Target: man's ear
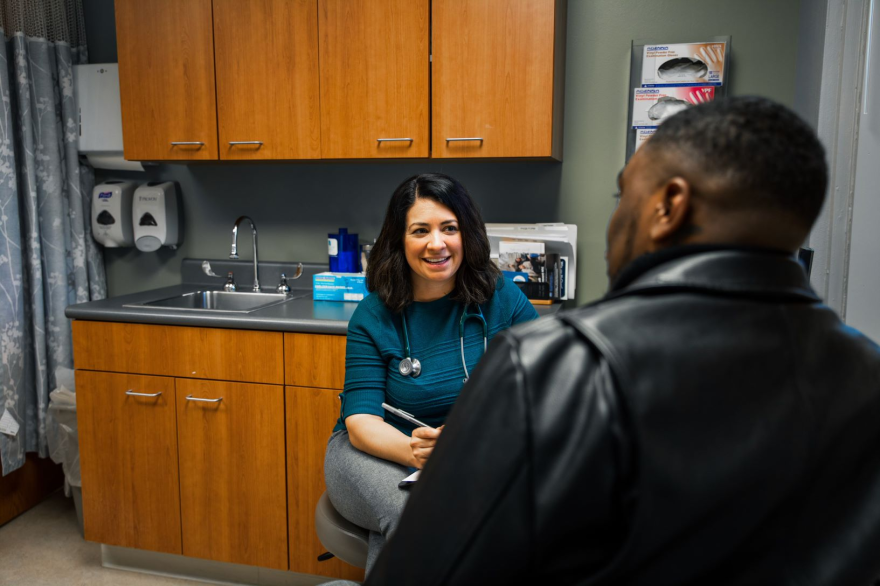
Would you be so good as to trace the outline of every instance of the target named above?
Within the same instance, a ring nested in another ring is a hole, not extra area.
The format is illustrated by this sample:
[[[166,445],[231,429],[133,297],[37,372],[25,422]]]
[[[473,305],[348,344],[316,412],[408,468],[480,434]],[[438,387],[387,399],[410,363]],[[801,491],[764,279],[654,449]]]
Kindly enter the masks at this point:
[[[655,194],[655,209],[653,215],[649,234],[652,242],[657,243],[668,241],[675,241],[679,235],[688,224],[688,219],[691,213],[692,197],[692,189],[688,181],[681,177],[673,177],[664,183]]]

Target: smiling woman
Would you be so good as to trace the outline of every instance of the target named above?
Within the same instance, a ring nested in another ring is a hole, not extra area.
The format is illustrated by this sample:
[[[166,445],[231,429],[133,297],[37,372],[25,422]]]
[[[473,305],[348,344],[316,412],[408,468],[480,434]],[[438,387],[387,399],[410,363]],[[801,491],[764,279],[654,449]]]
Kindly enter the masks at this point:
[[[463,246],[457,218],[449,208],[431,199],[418,198],[407,214],[407,224],[404,246],[405,255],[412,272],[413,301],[430,301],[445,296],[453,290],[455,285],[455,276],[462,262]]]
[[[447,175],[427,174],[408,178],[394,192],[368,266],[367,281],[371,294],[360,303],[349,324],[346,355],[346,376],[340,417],[329,442],[325,459],[325,475],[328,497],[342,516],[371,531],[367,565],[368,573],[386,538],[394,531],[409,494],[397,484],[415,468],[422,468],[428,460],[441,433],[444,420],[490,340],[505,328],[538,317],[533,307],[517,287],[505,283],[490,256],[489,242],[480,212],[464,186]],[[383,402],[407,412],[427,426],[415,428],[405,420],[384,413]]]

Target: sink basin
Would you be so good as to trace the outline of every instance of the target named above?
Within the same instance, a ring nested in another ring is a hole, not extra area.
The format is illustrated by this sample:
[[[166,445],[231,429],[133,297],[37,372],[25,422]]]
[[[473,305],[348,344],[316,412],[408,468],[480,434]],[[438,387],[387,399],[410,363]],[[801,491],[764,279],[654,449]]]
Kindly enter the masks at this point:
[[[311,290],[294,290],[288,294],[278,293],[232,292],[211,290],[209,291],[198,291],[142,303],[125,305],[129,307],[167,309],[198,311],[227,312],[247,313],[296,299],[308,296]]]

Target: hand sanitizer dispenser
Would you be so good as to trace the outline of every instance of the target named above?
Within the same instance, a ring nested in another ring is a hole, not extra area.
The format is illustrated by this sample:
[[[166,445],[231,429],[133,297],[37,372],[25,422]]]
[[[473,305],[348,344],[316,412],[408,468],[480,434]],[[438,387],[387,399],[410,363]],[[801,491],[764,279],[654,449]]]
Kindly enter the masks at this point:
[[[132,201],[136,186],[134,182],[112,180],[95,186],[93,190],[91,211],[92,233],[95,240],[107,248],[129,247],[134,245],[134,240],[132,224]]]
[[[132,208],[132,219],[135,245],[139,250],[147,252],[155,251],[162,246],[176,248],[181,240],[182,231],[180,229],[179,213],[180,209],[176,188],[174,182],[149,182],[135,190]]]

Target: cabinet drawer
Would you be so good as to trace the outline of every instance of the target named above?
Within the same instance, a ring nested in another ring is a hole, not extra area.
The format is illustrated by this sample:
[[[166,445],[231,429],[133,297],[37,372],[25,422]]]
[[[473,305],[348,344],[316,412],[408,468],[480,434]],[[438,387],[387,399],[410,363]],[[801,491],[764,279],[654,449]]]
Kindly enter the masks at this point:
[[[75,320],[73,324],[74,360],[76,369],[161,375],[188,378],[283,384],[283,340],[281,332],[256,331],[105,322],[94,322]]]
[[[343,389],[345,378],[346,335],[326,335],[295,333],[284,333],[285,374],[286,385],[332,389]]]
[[[178,472],[177,429],[174,380],[169,378],[77,371],[77,413],[83,489],[83,511],[86,540],[107,544],[177,554],[182,554]]]

